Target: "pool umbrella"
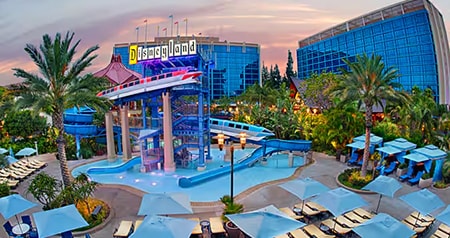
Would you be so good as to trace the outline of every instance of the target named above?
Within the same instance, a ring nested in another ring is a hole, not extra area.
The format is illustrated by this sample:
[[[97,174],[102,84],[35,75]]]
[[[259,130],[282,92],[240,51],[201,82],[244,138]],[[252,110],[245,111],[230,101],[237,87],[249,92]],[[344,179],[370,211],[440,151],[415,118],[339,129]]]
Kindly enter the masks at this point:
[[[367,190],[375,192],[379,194],[379,198],[376,210],[377,213],[379,208],[381,199],[383,195],[393,198],[396,191],[403,187],[402,186],[397,180],[387,176],[381,175],[361,189],[366,190]]]
[[[18,160],[15,158],[11,156],[8,155],[4,157],[7,159],[8,163],[8,164],[12,164],[17,162]]]
[[[302,179],[292,180],[287,182],[279,185],[282,188],[293,194],[302,200],[302,209],[305,203],[304,200],[330,190],[328,187],[317,181],[313,179],[309,178],[304,178],[306,179]]]
[[[88,226],[88,224],[81,215],[78,211],[74,204],[54,209],[35,213],[32,213],[39,236],[39,237],[43,238],[51,236],[83,227]]]
[[[435,194],[431,192],[427,189],[423,189],[402,196],[399,198],[415,209],[420,213],[424,215],[428,215],[430,213],[443,206],[444,206],[444,204],[442,200]]]
[[[252,238],[260,238],[273,237],[284,234],[288,232],[302,227],[306,225],[305,223],[298,221],[287,216],[280,211],[272,205],[270,205],[261,209],[245,213],[225,215],[228,219],[242,231]]]
[[[6,220],[7,219],[8,219],[37,205],[37,204],[31,202],[27,200],[20,195],[18,194],[15,194],[0,198],[0,212]]]
[[[353,229],[354,232],[358,234],[362,238],[379,238],[381,233],[383,238],[407,238],[411,237],[416,233],[404,224],[389,215],[384,213],[380,213],[371,219],[361,224]]]
[[[16,156],[29,156],[37,152],[36,151],[36,150],[32,148],[27,147],[20,150],[20,151],[16,153]]]
[[[322,206],[329,210],[334,216],[338,216],[342,214],[355,209],[363,206],[367,206],[368,204],[361,196],[353,192],[343,188],[337,188],[326,192],[322,193],[312,200]]]
[[[15,216],[18,223],[19,223],[19,218],[18,220],[17,214],[18,214],[38,205],[36,204],[31,202],[22,197],[22,196],[18,194],[15,194],[11,195],[0,198],[0,212],[6,220],[14,216]]]
[[[449,226],[450,226],[450,205],[448,205],[445,210],[440,213],[436,216],[436,220],[437,219]]]
[[[8,150],[3,148],[0,148],[0,154],[4,154],[8,152]]]
[[[193,212],[191,207],[190,200],[188,195],[184,193],[152,193],[150,194],[145,194],[142,199],[138,213],[138,215],[157,215],[180,214],[192,214]]]
[[[142,238],[153,237],[176,238],[189,238],[194,228],[198,222],[194,221],[181,218],[176,218],[150,215],[146,217],[138,228],[131,234],[130,238]]]

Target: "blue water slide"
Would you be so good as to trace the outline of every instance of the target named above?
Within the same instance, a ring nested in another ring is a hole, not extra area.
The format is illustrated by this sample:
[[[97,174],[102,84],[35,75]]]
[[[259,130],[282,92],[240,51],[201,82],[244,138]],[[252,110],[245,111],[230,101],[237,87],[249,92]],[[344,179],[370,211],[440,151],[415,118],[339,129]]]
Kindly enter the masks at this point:
[[[123,172],[135,166],[136,165],[141,164],[141,157],[135,157],[121,164],[116,166],[102,167],[93,167],[89,168],[86,172],[88,174],[99,174],[118,173]]]
[[[269,140],[265,142],[266,145],[258,148],[250,155],[234,164],[234,172],[251,166],[255,162],[259,159],[266,155],[279,151],[285,150],[296,151],[301,151],[305,152],[311,150],[311,141],[299,140]],[[226,166],[201,173],[201,174],[188,177],[183,177],[178,180],[178,185],[183,188],[186,188],[198,185],[205,182],[230,173],[231,167],[230,165]]]

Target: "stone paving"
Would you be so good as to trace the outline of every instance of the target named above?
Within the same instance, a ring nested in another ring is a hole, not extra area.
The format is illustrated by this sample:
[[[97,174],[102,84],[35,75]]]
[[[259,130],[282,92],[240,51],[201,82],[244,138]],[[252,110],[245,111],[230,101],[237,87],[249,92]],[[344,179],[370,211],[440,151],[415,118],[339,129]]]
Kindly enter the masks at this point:
[[[143,192],[139,190],[125,186],[115,185],[100,185],[94,196],[107,202],[112,208],[112,216],[109,222],[101,229],[97,231],[91,232],[91,237],[95,238],[112,237],[113,231],[119,224],[121,220],[135,220],[143,217],[138,217],[137,213]],[[237,195],[236,201],[243,204],[246,211],[257,209],[272,204],[278,207],[290,207],[301,201],[293,195],[277,186],[279,184],[287,180],[284,180],[271,182],[261,185]],[[336,181],[336,175],[348,167],[346,164],[336,161],[334,157],[328,156],[321,153],[313,153],[314,162],[306,167],[300,168],[290,178],[298,177],[302,178],[306,177],[310,177],[319,181],[331,188],[339,187]],[[379,212],[387,213],[400,220],[411,213],[413,209],[397,198],[383,197],[380,205]],[[176,217],[198,217],[201,219],[206,219],[213,216],[220,216],[223,208],[220,202],[200,203],[192,202],[194,214],[188,215],[180,215]],[[34,157],[42,161],[46,161],[48,165],[43,171],[61,180],[60,170],[58,162],[53,154],[46,154]],[[21,182],[16,191],[28,199],[37,203],[31,194],[26,193],[27,188],[34,175],[33,176]],[[446,204],[450,204],[450,189],[443,189],[428,188],[433,192],[437,194]],[[379,197],[377,194],[360,194],[370,205],[367,210],[375,210]],[[411,186],[404,184],[403,188],[396,193],[396,197],[415,191],[420,189],[416,186]],[[77,161],[69,161],[69,168],[72,169],[81,164],[87,162],[86,160],[79,160]],[[41,211],[41,205],[27,211],[26,214],[30,214],[37,211]],[[437,228],[436,224],[433,229],[429,234]],[[443,208],[434,213],[439,213]],[[227,183],[223,186],[229,186]]]

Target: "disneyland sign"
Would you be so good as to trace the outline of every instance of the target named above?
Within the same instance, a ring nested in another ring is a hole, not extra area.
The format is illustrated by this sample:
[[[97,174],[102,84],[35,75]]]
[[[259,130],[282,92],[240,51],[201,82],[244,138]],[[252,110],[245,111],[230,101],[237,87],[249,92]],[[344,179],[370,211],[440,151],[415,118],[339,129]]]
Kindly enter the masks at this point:
[[[155,59],[159,59],[162,61],[168,61],[169,57],[173,57],[193,55],[197,54],[196,44],[196,40],[189,40],[188,42],[180,43],[175,43],[174,40],[169,40],[168,44],[164,45],[148,47],[141,46],[135,45],[129,45],[129,64],[135,64],[140,61],[150,60]]]

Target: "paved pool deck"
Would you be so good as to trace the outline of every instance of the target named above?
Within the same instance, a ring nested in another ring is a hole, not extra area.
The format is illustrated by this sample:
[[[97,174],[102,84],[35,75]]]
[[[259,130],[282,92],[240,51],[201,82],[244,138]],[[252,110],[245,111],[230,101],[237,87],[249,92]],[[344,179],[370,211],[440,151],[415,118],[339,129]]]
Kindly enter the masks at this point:
[[[278,207],[290,207],[301,201],[290,193],[278,187],[277,185],[289,179],[310,177],[317,180],[331,188],[339,187],[336,181],[336,175],[348,167],[346,164],[336,161],[334,157],[319,153],[313,153],[313,162],[305,167],[300,167],[290,178],[282,180],[270,182],[247,190],[236,196],[236,201],[243,204],[246,211],[257,209],[272,204]],[[141,199],[144,193],[141,191],[127,186],[113,185],[100,185],[94,196],[107,202],[112,208],[112,215],[110,221],[101,229],[91,233],[91,237],[96,238],[111,237],[115,228],[119,226],[120,221],[142,219],[137,214]],[[379,210],[379,212],[387,213],[400,220],[411,213],[413,209],[397,198],[397,197],[420,189],[416,186],[411,186],[403,183],[403,188],[398,191],[395,198],[383,197]],[[220,216],[222,212],[222,204],[219,202],[202,203],[192,202],[194,214],[176,216],[179,217],[197,217],[201,219],[205,219],[215,216]],[[58,162],[53,154],[46,154],[35,157],[40,160],[48,163],[48,165],[43,171],[61,180],[61,176]],[[26,191],[30,182],[35,175],[21,182],[16,191],[31,201],[38,203],[31,194],[27,194]],[[378,201],[379,195],[375,194],[361,194],[370,205],[364,209],[371,210],[375,210]],[[446,204],[450,204],[450,189],[442,189],[428,188],[433,192],[437,194]],[[69,168],[73,169],[87,160],[79,160],[77,161],[69,161]],[[27,211],[26,214],[30,214],[34,212],[41,211],[41,205]],[[433,213],[435,215],[445,208],[442,208]],[[433,231],[438,227],[435,224]],[[229,186],[229,184],[224,184],[224,186]]]

